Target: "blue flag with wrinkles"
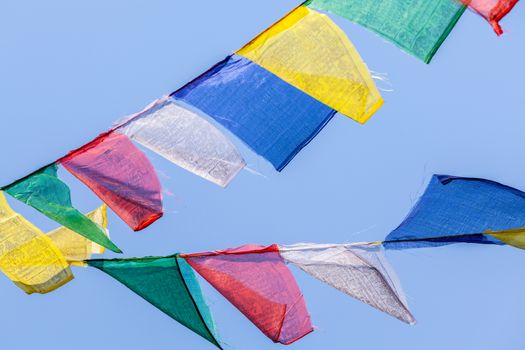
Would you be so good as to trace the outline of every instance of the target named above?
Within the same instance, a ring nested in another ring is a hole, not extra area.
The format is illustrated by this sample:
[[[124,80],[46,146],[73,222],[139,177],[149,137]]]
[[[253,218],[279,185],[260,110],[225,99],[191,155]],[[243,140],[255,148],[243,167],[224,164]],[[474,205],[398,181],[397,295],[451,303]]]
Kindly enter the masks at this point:
[[[260,66],[247,59],[233,54],[179,90],[173,93],[172,97],[188,104],[207,114],[232,132],[260,155],[269,161],[280,172],[302,148],[308,144],[332,117],[337,112],[301,91]]]
[[[386,237],[384,245],[388,249],[398,249],[437,246],[453,243],[505,244],[492,236],[486,232],[525,228],[525,193],[514,188],[484,179],[456,177],[443,175],[434,175],[424,193],[404,221]]]

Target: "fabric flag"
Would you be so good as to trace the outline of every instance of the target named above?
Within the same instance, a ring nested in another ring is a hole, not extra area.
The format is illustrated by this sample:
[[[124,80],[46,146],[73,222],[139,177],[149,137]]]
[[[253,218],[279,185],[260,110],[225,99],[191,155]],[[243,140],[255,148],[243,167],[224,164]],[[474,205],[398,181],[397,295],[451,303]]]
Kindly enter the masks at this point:
[[[485,234],[495,238],[500,241],[505,243],[505,244],[513,246],[521,249],[525,249],[525,228],[520,229],[509,230],[499,231],[490,231],[492,230],[485,231]]]
[[[311,0],[306,2],[307,7],[322,10],[339,15],[363,26],[392,42],[406,52],[415,56],[428,64],[466,9],[464,5],[454,0],[325,0]]]
[[[137,115],[121,126],[117,130],[183,168],[223,187],[227,186],[230,182],[246,164],[235,147],[225,135],[216,127],[197,114],[169,99],[155,104],[148,110]]]
[[[502,35],[503,31],[499,23],[513,8],[518,2],[518,0],[459,0],[464,4],[469,6],[473,11],[477,13],[484,18],[490,23],[497,35]]]
[[[275,342],[289,344],[305,336],[313,330],[303,297],[292,274],[286,266],[279,252],[277,245],[266,247],[251,245],[233,249],[206,253],[182,255],[193,268],[260,329],[264,334]]]
[[[355,244],[351,245],[337,244],[333,245],[323,244],[297,244],[288,246],[279,246],[280,254],[287,262],[295,265],[307,273],[343,292],[406,323],[414,324],[415,320],[409,310],[401,288],[397,285],[397,279],[384,258],[380,244]]]
[[[216,336],[214,323],[209,309],[204,299],[194,273],[184,260],[178,258],[174,255],[167,257],[153,257],[129,259],[114,259],[110,260],[98,259],[85,261],[88,265],[96,268],[108,274],[120,282],[157,308],[172,318],[218,347],[221,348]]]
[[[51,219],[94,242],[99,244],[115,252],[121,253],[121,251],[106,235],[103,229],[72,207],[70,191],[67,185],[57,178],[57,168],[56,164],[52,164],[25,177],[8,186],[4,187],[3,190],[15,198],[36,209]]]
[[[70,153],[59,161],[64,167],[93,191],[124,221],[135,231],[141,230],[153,223],[163,215],[161,187],[155,170],[145,155],[133,145],[127,136],[116,132],[110,132],[101,135],[93,141]]]
[[[253,61],[299,89],[341,113],[361,123],[365,123],[383,104],[383,100],[373,81],[368,69],[358,53],[343,31],[325,15],[319,13],[304,6],[300,6],[257,37],[236,53]]]
[[[435,246],[451,243],[465,242],[469,243],[504,244],[497,233],[484,234],[489,231],[501,231],[525,228],[525,193],[513,188],[491,181],[483,179],[458,177],[443,175],[434,175],[424,193],[402,224],[387,236],[384,244],[386,248],[392,249]],[[500,237],[506,233],[499,233]]]
[[[213,118],[242,140],[257,153],[269,161],[278,171],[282,170],[301,149],[309,143],[332,117],[336,112],[332,109],[287,83],[265,69],[243,57],[235,55],[227,58],[179,90],[173,93],[173,97],[194,107]]]
[[[23,217],[12,210],[3,195],[0,191],[0,268],[13,282],[27,293],[48,293],[60,287],[73,279],[73,275],[63,255],[50,239],[37,228]]]
[[[101,246],[79,235],[64,226],[47,233],[47,235],[64,256],[69,264],[79,266],[84,266],[83,261],[90,258],[94,254],[103,254],[105,249]],[[104,229],[106,234],[108,234],[107,225],[106,204],[85,215],[100,227]]]

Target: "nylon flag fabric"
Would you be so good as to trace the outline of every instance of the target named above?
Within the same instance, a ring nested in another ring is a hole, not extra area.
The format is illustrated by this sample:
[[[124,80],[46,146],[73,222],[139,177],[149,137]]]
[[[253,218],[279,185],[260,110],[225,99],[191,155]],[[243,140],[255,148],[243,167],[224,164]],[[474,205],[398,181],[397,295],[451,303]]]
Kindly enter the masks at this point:
[[[430,62],[437,51],[466,9],[464,5],[454,0],[326,0],[310,0],[305,4],[311,8],[337,14],[363,26],[390,41],[408,53],[417,57],[426,63]]]
[[[185,261],[174,256],[168,257],[153,257],[130,259],[116,259],[108,260],[98,259],[85,261],[88,265],[96,268],[108,274],[120,282],[157,308],[172,318],[218,347],[221,348],[215,334],[215,328],[211,314],[205,302],[194,274]]]
[[[237,173],[244,168],[245,162],[229,139],[217,128],[200,116],[170,99],[157,104],[150,109],[133,118],[117,130],[183,168],[223,187],[227,186]]]
[[[401,289],[396,283],[397,279],[388,265],[382,253],[381,246],[377,244],[349,245],[339,244],[335,245],[321,244],[297,244],[289,246],[279,246],[280,253],[287,262],[295,265],[307,273],[343,292],[406,323],[414,324],[415,320],[408,309],[407,304]]]
[[[305,336],[313,330],[303,297],[292,274],[286,266],[283,259],[279,253],[277,245],[266,247],[250,245],[234,249],[205,253],[181,255],[194,269],[260,329],[264,334],[275,342],[289,344]]]
[[[70,153],[59,161],[64,167],[93,191],[125,222],[135,231],[141,230],[153,223],[163,215],[161,187],[155,170],[145,155],[133,145],[127,136],[116,132],[109,132],[98,137],[90,143]]]
[[[83,261],[90,258],[94,254],[103,254],[105,249],[101,246],[79,235],[65,227],[61,227],[46,234],[49,237],[64,256],[68,263],[72,265],[83,266]],[[106,206],[104,205],[87,214],[86,216],[100,227],[104,229],[106,234],[108,233],[107,228]]]
[[[51,219],[92,241],[115,252],[121,253],[121,251],[106,235],[104,230],[73,207],[71,201],[70,191],[67,185],[57,178],[57,168],[56,164],[52,164],[10,185],[3,188],[4,191],[19,200],[36,209]]]
[[[383,100],[373,81],[368,69],[358,53],[343,31],[325,15],[319,13],[304,6],[299,7],[257,37],[236,53],[255,62],[289,83],[341,113],[361,123],[365,123],[383,104]]]
[[[0,268],[13,282],[27,293],[48,293],[60,287],[73,279],[72,273],[63,255],[50,239],[46,236],[36,227],[20,215],[13,211],[8,204],[3,194],[0,191]]]
[[[257,153],[269,161],[280,172],[300,150],[314,138],[336,112],[332,109],[287,83],[265,69],[245,58],[233,54],[179,90],[173,93],[172,97],[196,108],[213,118],[242,140]]]
[[[402,224],[387,236],[384,244],[386,248],[393,249],[434,246],[459,242],[493,244],[505,244],[495,234],[484,234],[489,231],[501,231],[525,228],[525,193],[513,188],[491,181],[483,179],[458,177],[442,175],[434,175],[424,193]],[[506,233],[500,233],[500,237]]]
[[[468,6],[474,11],[486,19],[490,23],[497,35],[502,35],[503,31],[499,23],[513,8],[518,2],[518,0],[459,0],[463,3]]]

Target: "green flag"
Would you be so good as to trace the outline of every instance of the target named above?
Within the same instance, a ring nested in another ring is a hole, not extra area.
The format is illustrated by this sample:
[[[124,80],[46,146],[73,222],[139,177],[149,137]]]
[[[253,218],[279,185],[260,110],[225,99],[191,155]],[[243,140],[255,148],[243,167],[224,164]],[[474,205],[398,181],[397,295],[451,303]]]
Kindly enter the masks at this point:
[[[60,180],[57,176],[57,168],[56,164],[52,164],[38,171],[3,188],[5,192],[17,199],[36,209],[51,219],[94,242],[115,252],[121,253],[120,249],[107,237],[102,228],[86,217],[72,206],[70,191],[67,185]]]
[[[123,259],[97,259],[85,261],[88,265],[99,269],[110,275],[167,315],[222,349],[217,339],[213,320],[209,309],[204,299],[198,282],[191,267],[183,260],[174,255],[167,257],[154,257]]]
[[[405,51],[419,58],[428,64],[434,55],[462,15],[466,8],[460,1],[450,0],[326,0],[310,0],[305,3],[308,7],[336,14],[346,18],[365,27],[392,42]]]

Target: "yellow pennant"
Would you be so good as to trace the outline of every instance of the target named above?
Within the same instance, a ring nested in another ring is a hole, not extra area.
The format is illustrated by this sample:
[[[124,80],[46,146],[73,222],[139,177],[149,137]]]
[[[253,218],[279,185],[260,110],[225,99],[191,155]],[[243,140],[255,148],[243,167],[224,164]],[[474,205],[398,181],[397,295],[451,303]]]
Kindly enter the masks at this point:
[[[54,243],[71,265],[80,266],[84,266],[83,261],[90,258],[94,254],[104,254],[105,248],[89,240],[65,227],[61,227],[48,233],[47,235]],[[107,221],[106,204],[87,214],[86,216],[101,227],[105,231],[108,236],[107,225]]]
[[[525,228],[518,228],[520,229],[515,229],[500,231],[488,231],[484,232],[484,233],[497,239],[504,243],[521,249],[525,249]]]
[[[2,192],[0,192],[0,268],[13,282],[27,293],[46,293],[56,289],[73,279],[69,265],[63,255],[50,238],[19,214],[13,211],[8,204]]]
[[[361,123],[365,123],[383,104],[383,100],[365,64],[356,50],[343,31],[326,16],[304,6],[300,6],[239,50],[237,54],[249,59],[306,93],[341,113]]]

